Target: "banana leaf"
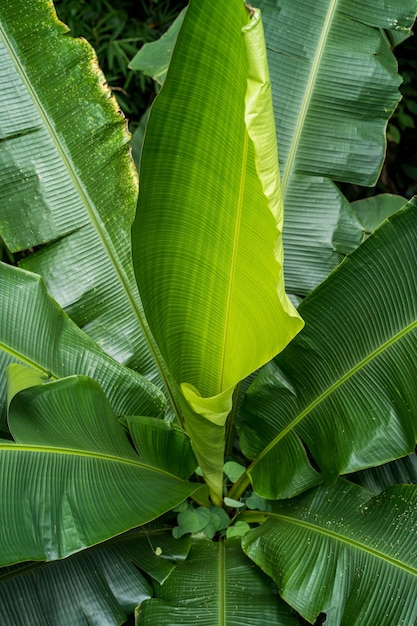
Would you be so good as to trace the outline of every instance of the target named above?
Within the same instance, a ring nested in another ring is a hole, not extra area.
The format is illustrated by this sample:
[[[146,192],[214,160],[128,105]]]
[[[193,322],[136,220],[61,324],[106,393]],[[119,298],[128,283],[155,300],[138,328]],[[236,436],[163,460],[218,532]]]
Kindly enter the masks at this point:
[[[137,530],[59,561],[44,563],[27,563],[0,569],[0,626],[20,626],[26,623],[29,615],[31,626],[44,626],[48,624],[83,626],[87,623],[117,626],[125,621],[127,617],[143,600],[151,597],[153,592],[144,572],[159,582],[163,582],[188,553],[190,545],[189,539],[174,540],[167,532]],[[24,602],[11,601],[17,597],[24,598]],[[154,553],[157,547],[162,552],[159,556]]]
[[[375,184],[382,166],[386,145],[385,134],[387,122],[400,98],[398,88],[401,82],[395,59],[383,30],[409,34],[415,18],[416,5],[414,0],[401,0],[388,3],[383,0],[350,1],[320,0],[309,2],[302,0],[259,0],[257,4],[262,11],[271,77],[285,212],[284,247],[286,252],[285,273],[287,289],[292,293],[304,295],[321,282],[338,263],[362,241],[362,229],[349,205],[332,181],[345,181],[367,186]]]
[[[417,613],[417,513],[417,487],[408,485],[399,485],[388,489],[377,497],[358,486],[342,480],[331,487],[319,487],[296,499],[271,504],[272,511],[265,514],[267,522],[246,534],[242,540],[244,551],[276,582],[281,596],[310,623],[314,623],[320,613],[324,614],[325,622],[335,626],[397,624],[413,624]]]
[[[132,232],[133,254],[139,288],[148,322],[166,363],[187,401],[185,425],[191,435],[199,462],[218,502],[221,498],[225,419],[232,408],[232,394],[237,383],[279,352],[302,327],[302,322],[285,294],[283,281],[281,240],[282,212],[274,126],[262,26],[258,13],[252,17],[240,0],[234,0],[225,6],[194,0],[188,8],[174,51],[165,83],[153,106],[146,133],[141,163],[138,209]],[[206,441],[216,439],[216,451]]]
[[[20,265],[43,276],[49,291],[78,325],[84,329],[103,349],[117,360],[139,370],[153,380],[159,380],[155,360],[158,356],[145,324],[133,274],[130,251],[130,229],[135,210],[137,194],[137,176],[130,154],[129,137],[124,120],[99,68],[93,49],[86,41],[70,37],[66,26],[58,21],[52,3],[41,0],[8,0],[0,5],[0,55],[1,59],[0,136],[1,143],[0,164],[2,175],[0,182],[0,234],[10,251],[27,251]]]
[[[48,294],[42,279],[37,275],[12,266],[0,263],[0,283],[1,305],[0,328],[0,428],[6,430],[6,381],[5,372],[8,365],[13,362],[20,362],[54,380],[75,374],[83,374],[95,379],[103,388],[115,412],[119,415],[125,414],[157,416],[163,416],[166,403],[164,396],[160,390],[137,373],[121,365],[109,356],[65,314],[61,308]]]
[[[417,357],[417,198],[388,220],[331,274],[329,278],[300,305],[299,310],[306,322],[304,331],[258,377],[249,389],[240,440],[243,452],[253,461],[248,470],[256,492],[265,497],[274,498],[291,497],[321,479],[331,483],[340,474],[348,473],[390,461],[413,452],[416,443],[417,405],[416,369]]]
[[[8,417],[10,430],[15,441],[0,441],[0,516],[2,523],[0,564],[7,565],[26,560],[55,560],[96,544],[135,527],[141,526],[174,507],[199,489],[199,485],[186,482],[180,474],[165,469],[165,460],[160,461],[161,446],[153,444],[152,437],[142,441],[143,446],[147,445],[142,456],[136,453],[98,383],[86,376],[74,376],[41,384],[29,379],[26,366],[11,364],[9,368],[10,405]],[[170,452],[174,467],[179,465],[178,459],[190,457],[187,466],[194,461],[190,444],[185,438],[171,439]]]
[[[382,28],[390,35],[409,37],[415,14],[414,0],[387,5],[379,0],[347,6],[328,0],[321,0],[306,8],[301,0],[260,0],[256,5],[262,10],[274,103],[274,110],[281,169],[284,180],[284,199],[286,211],[283,235],[286,253],[284,264],[287,288],[292,293],[306,295],[318,284],[351,252],[362,242],[364,233],[362,224],[333,180],[348,180],[356,184],[373,185],[382,166],[385,150],[385,132],[387,122],[400,98],[398,87],[401,81],[394,56]],[[171,54],[171,36],[168,55],[166,37],[143,47],[131,62],[131,67],[149,74],[150,66],[158,67],[157,81],[163,83]]]
[[[188,559],[177,566],[173,573],[163,585],[157,588],[154,599],[144,601],[136,611],[136,626],[171,626],[174,622],[192,626],[197,622],[213,626],[241,626],[249,624],[253,626],[297,626],[298,621],[289,608],[279,597],[273,584],[242,552],[239,539],[222,540],[218,542],[213,542],[201,536],[195,536],[192,541],[192,545]]]

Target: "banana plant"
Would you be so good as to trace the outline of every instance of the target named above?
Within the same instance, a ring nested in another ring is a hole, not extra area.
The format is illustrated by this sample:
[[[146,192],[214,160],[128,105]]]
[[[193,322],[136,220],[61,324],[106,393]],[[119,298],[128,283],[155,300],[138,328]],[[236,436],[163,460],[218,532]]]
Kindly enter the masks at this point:
[[[49,0],[6,0],[0,7],[0,48],[2,75],[0,94],[0,232],[5,262],[0,263],[0,409],[0,625],[66,625],[135,623],[139,626],[206,623],[215,626],[325,624],[413,624],[417,617],[417,587],[415,455],[417,424],[417,200],[412,200],[382,222],[365,207],[350,207],[333,180],[373,185],[383,162],[386,122],[399,99],[397,71],[389,42],[409,34],[417,11],[416,0],[362,2],[261,0],[257,9],[236,0],[220,3],[192,0],[172,36],[150,50],[169,67],[148,119],[138,178],[130,153],[129,133],[88,43],[71,38]],[[295,309],[296,296],[307,296]]]

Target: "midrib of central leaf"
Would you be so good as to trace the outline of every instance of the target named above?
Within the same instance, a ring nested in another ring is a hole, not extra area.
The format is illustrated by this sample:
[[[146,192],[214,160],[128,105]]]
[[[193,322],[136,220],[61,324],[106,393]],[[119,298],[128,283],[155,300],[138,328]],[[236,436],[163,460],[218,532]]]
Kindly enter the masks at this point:
[[[224,391],[224,381],[226,354],[228,335],[230,331],[230,319],[234,288],[238,253],[243,206],[243,201],[246,182],[246,174],[248,153],[249,137],[246,127],[245,132],[244,143],[242,153],[242,163],[240,179],[239,192],[236,209],[235,226],[233,241],[232,256],[230,267],[228,291],[226,303],[222,349],[222,356],[220,372],[220,379],[218,393]]]
[[[321,61],[330,29],[332,25],[337,6],[339,0],[331,0],[326,15],[311,68],[296,124],[281,183],[282,195],[284,198],[293,169],[299,146],[313,91],[319,70]]]
[[[219,554],[218,577],[218,626],[226,626],[226,611],[225,588],[226,581],[225,564],[225,545],[223,540],[220,540],[218,544],[219,546]]]
[[[259,455],[248,468],[248,472],[283,439],[309,414],[347,381],[386,350],[417,327],[417,319],[382,344],[358,363],[330,386],[321,394],[287,425]]]
[[[306,528],[316,533],[337,541],[337,542],[345,544],[352,548],[360,550],[386,562],[390,565],[404,570],[412,575],[417,576],[417,569],[367,545],[356,540],[326,528],[320,527],[311,523],[288,516],[282,514],[268,513],[268,517]]]
[[[0,35],[18,73],[39,115],[44,126],[64,165],[97,234],[108,258],[116,274],[123,291],[132,309],[147,342],[148,347],[158,368],[178,417],[181,422],[181,413],[172,394],[172,387],[168,381],[168,376],[145,320],[141,305],[133,295],[130,288],[129,281],[118,260],[117,254],[107,233],[102,227],[100,218],[96,213],[95,207],[76,172],[71,159],[67,155],[56,132],[25,71],[6,34],[0,23]]]

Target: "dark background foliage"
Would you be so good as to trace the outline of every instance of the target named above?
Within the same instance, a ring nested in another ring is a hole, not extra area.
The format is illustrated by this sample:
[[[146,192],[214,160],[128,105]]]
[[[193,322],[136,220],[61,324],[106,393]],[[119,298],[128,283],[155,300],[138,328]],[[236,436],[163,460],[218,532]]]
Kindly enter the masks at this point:
[[[182,8],[187,4],[187,0],[54,0],[59,18],[70,27],[72,35],[85,37],[96,49],[100,65],[121,108],[129,120],[131,132],[138,126],[140,119],[155,95],[155,88],[152,80],[140,73],[128,69],[128,63],[143,44],[157,39],[165,32]],[[417,36],[414,35],[394,49],[404,81],[401,88],[403,99],[389,124],[387,156],[380,178],[375,188],[370,189],[352,185],[340,185],[350,201],[383,192],[398,194],[408,198],[417,193]]]

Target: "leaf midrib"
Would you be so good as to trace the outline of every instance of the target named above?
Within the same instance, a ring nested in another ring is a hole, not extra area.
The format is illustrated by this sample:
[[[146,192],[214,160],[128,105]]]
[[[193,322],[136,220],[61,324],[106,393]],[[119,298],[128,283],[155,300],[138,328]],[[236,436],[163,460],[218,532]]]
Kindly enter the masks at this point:
[[[245,192],[249,139],[248,130],[245,127],[245,132],[244,143],[242,153],[242,163],[240,180],[239,193],[236,210],[236,214],[235,227],[233,241],[232,256],[229,277],[229,284],[226,305],[224,329],[222,359],[220,373],[219,393],[223,392],[225,385],[224,378],[225,372],[226,352],[228,339],[228,335],[230,331],[230,318],[233,296],[239,244],[240,232],[242,217],[244,192]]]
[[[308,415],[319,405],[347,381],[349,380],[358,372],[382,353],[417,327],[417,320],[414,320],[385,342],[380,345],[330,386],[312,402],[297,415],[271,442],[257,457],[248,468],[248,473],[266,455],[304,419]]]
[[[161,474],[185,483],[187,482],[175,475],[154,466],[135,460],[124,457],[120,457],[95,451],[81,450],[70,448],[50,446],[42,446],[13,443],[8,444],[0,443],[0,452],[29,452],[41,454],[52,454],[66,456],[83,457],[95,460],[102,460],[113,463],[132,466]]]
[[[321,534],[342,543],[346,544],[352,548],[360,550],[384,561],[395,567],[402,569],[408,573],[417,576],[417,569],[390,556],[357,540],[347,537],[335,531],[318,526],[304,520],[295,519],[295,518],[281,514],[271,513],[263,513],[271,519],[275,519],[289,523],[309,529],[318,534]]]
[[[74,168],[71,160],[67,157],[60,140],[45,111],[20,61],[9,42],[8,36],[0,23],[0,35],[19,75],[22,80],[35,107],[52,141],[56,148],[81,199],[87,213],[91,220],[94,229],[98,236],[115,272],[127,299],[132,309],[146,340],[148,347],[157,366],[168,393],[173,406],[180,422],[182,422],[182,414],[175,397],[172,386],[169,382],[170,377],[158,352],[151,334],[147,326],[139,297],[135,298],[130,289],[129,281],[121,265],[118,261],[116,253],[106,231],[101,226],[101,219],[96,216],[94,205],[91,201]]]
[[[291,143],[281,183],[282,193],[283,197],[285,197],[289,181],[293,171],[302,133],[310,104],[313,91],[319,70],[321,61],[330,29],[331,28],[339,0],[331,0],[328,9],[320,35],[315,55],[311,67],[311,71],[308,79]]]

